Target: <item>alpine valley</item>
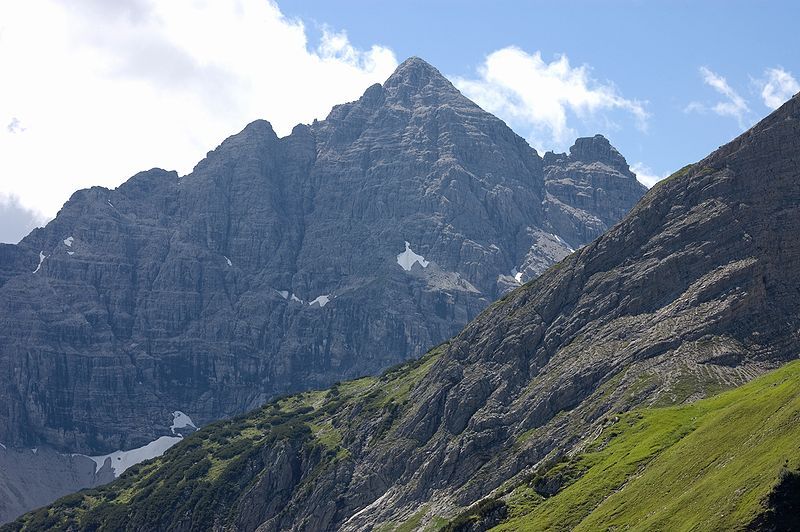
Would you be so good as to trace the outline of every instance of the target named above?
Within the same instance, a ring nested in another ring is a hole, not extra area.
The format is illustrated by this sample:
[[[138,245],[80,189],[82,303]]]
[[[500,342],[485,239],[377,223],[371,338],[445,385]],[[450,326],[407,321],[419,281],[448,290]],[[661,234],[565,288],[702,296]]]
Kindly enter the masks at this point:
[[[453,336],[494,301],[532,279],[618,222],[646,192],[623,158],[603,136],[577,139],[568,154],[547,153],[542,157],[502,122],[466,98],[434,68],[416,57],[405,61],[383,85],[370,86],[359,100],[335,107],[326,120],[295,127],[291,134],[279,139],[268,122],[258,120],[222,143],[184,177],[158,168],[137,174],[114,191],[98,187],[76,192],[53,221],[16,244],[0,247],[0,523],[79,489],[109,482],[136,462],[159,455],[195,428],[257,408],[274,398],[380,372],[395,364],[416,358]],[[325,406],[332,418],[319,422],[338,458],[350,457],[340,474],[352,476],[363,444],[383,449],[371,426],[376,423],[388,431],[411,406],[400,406],[413,384],[404,376],[403,398],[381,398],[350,420],[363,434],[337,428],[360,393],[350,384],[341,384],[340,407]],[[449,422],[459,433],[501,379],[510,392],[525,375],[504,373],[484,375]],[[349,510],[372,501],[400,477],[375,471],[353,501],[314,524],[335,526]],[[294,482],[309,475],[323,455],[307,459],[281,446],[268,446],[298,478],[278,478],[295,505]],[[437,384],[424,389],[437,395],[416,430],[433,436],[448,393]],[[284,504],[278,498],[249,518],[252,525],[270,518]],[[413,449],[400,446],[383,458],[399,468]],[[222,450],[232,460],[257,440],[248,439]],[[325,480],[316,494],[335,484],[337,493],[352,483]],[[339,436],[358,440],[350,451],[339,450]],[[422,376],[434,359],[428,356],[414,375]],[[383,394],[371,378],[357,384]],[[280,526],[307,519],[285,515]],[[210,472],[227,475],[219,462]]]
[[[594,240],[641,190],[619,156],[602,138],[579,140],[570,155],[539,158],[517,136],[464,99],[429,66],[412,58],[382,87],[371,87],[359,102],[335,108],[328,120],[276,140],[265,123],[256,123],[224,144],[183,180],[157,170],[136,177],[116,191],[94,190],[77,194],[52,224],[3,252],[21,273],[4,273],[4,376],[19,387],[4,395],[9,414],[7,442],[93,449],[138,443],[156,434],[164,402],[204,422],[242,410],[280,392],[373,370],[405,356],[413,360],[382,373],[280,398],[243,415],[209,424],[153,460],[132,466],[112,484],[71,495],[15,521],[6,530],[562,530],[793,530],[798,526],[800,450],[800,280],[800,94],[729,144],[657,184],[620,222]],[[151,419],[151,431],[124,440],[119,420]],[[44,347],[14,352],[8,330]],[[457,334],[415,359],[424,348],[443,339],[479,309],[485,309]],[[21,393],[33,372],[51,386]],[[61,240],[74,234],[74,256],[67,256]],[[293,271],[270,265],[291,254]],[[100,241],[112,243],[116,254],[100,256]],[[348,225],[327,218],[336,206]],[[330,293],[326,306],[306,302]],[[98,257],[94,262],[77,262],[83,252]],[[303,380],[290,376],[301,359]],[[297,295],[295,304],[269,289]],[[530,282],[515,288],[515,271]]]

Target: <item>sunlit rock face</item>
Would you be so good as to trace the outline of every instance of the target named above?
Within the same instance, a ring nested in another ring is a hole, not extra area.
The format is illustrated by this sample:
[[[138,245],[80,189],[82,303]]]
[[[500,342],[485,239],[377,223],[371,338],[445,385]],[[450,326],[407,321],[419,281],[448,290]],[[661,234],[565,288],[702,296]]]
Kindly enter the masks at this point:
[[[140,173],[114,191],[98,187],[76,192],[50,224],[29,234],[19,245],[0,245],[0,441],[11,447],[49,446],[59,451],[97,456],[146,445],[170,433],[170,413],[182,410],[199,425],[253,408],[273,396],[372,373],[422,353],[457,332],[490,303],[596,237],[632,207],[645,191],[617,152],[603,138],[579,139],[569,156],[546,162],[504,123],[460,94],[435,68],[412,57],[383,84],[370,87],[358,101],[335,107],[326,120],[296,127],[290,135],[279,139],[267,121],[256,121],[222,143],[184,177],[157,168]]]

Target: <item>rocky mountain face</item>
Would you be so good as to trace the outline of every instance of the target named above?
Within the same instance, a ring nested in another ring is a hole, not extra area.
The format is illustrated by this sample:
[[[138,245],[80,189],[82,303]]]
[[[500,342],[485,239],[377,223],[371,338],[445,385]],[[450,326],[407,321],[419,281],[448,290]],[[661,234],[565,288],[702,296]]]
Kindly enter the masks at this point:
[[[248,415],[198,431],[157,460],[141,465],[118,481],[87,495],[77,495],[15,524],[14,529],[37,523],[66,528],[76,523],[110,529],[117,523],[127,523],[130,530],[162,529],[309,530],[369,530],[381,527],[440,528],[468,506],[509,490],[561,456],[577,454],[632,407],[684,403],[742,383],[797,356],[800,337],[800,238],[800,96],[795,97],[744,135],[654,187],[619,225],[485,310],[458,335],[415,362],[376,378],[366,378],[276,401]],[[478,505],[487,521],[475,525],[481,530],[506,518],[495,504]],[[749,487],[733,487],[729,497],[743,497]],[[566,160],[586,152],[579,147]],[[558,482],[541,489],[559,490]],[[421,254],[433,254],[418,244]],[[486,290],[477,280],[471,285]]]
[[[96,462],[85,456],[60,453],[48,448],[16,449],[0,447],[0,523],[9,521],[27,510],[44,506],[59,497],[73,492],[80,488],[100,485],[114,480],[114,475],[110,468],[98,471]]]
[[[574,241],[591,241],[598,230],[603,232],[625,216],[630,209],[626,207],[628,198],[638,195],[642,189],[623,156],[600,134],[590,138],[579,138],[566,154],[546,153],[543,158],[546,189],[545,203],[551,224],[559,235],[566,235]]]
[[[114,191],[98,187],[76,192],[51,223],[14,245],[0,245],[0,442],[14,448],[46,447],[91,455],[138,447],[170,433],[171,412],[181,410],[200,424],[246,411],[273,397],[368,374],[419,355],[455,333],[493,301],[598,236],[627,212],[646,191],[605,138],[579,139],[569,155],[541,157],[501,121],[465,98],[434,68],[415,57],[403,63],[384,84],[371,86],[358,101],[335,107],[326,120],[296,127],[290,135],[280,139],[266,121],[255,121],[206,156],[187,177],[158,169],[139,173]]]

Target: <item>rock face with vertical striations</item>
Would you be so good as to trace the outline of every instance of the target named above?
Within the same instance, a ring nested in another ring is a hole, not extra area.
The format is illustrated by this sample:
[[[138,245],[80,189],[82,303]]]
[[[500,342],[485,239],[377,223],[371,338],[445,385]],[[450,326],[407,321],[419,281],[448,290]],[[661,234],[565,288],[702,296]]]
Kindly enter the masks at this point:
[[[77,495],[19,521],[8,530],[34,530],[43,522],[59,529],[108,529],[124,522],[129,530],[320,530],[441,529],[449,520],[456,530],[484,529],[506,521],[504,530],[549,528],[546,520],[523,522],[528,513],[552,521],[552,526],[594,530],[611,526],[665,530],[687,525],[706,530],[763,529],[798,520],[790,505],[800,460],[797,421],[800,366],[795,362],[733,392],[702,401],[698,399],[741,384],[797,358],[800,335],[800,100],[799,94],[746,133],[655,186],[618,225],[484,311],[459,334],[421,358],[390,372],[279,400],[239,418],[202,429],[161,457],[89,496]]]
[[[505,124],[464,97],[435,68],[414,57],[404,62],[383,85],[372,85],[358,101],[334,107],[326,120],[295,127],[291,134],[280,139],[267,121],[256,121],[222,143],[185,176],[155,168],[138,174],[116,189],[93,188],[76,192],[48,226],[33,231],[17,245],[0,245],[0,441],[10,447],[48,446],[63,452],[98,454],[141,446],[169,432],[170,412],[181,409],[201,424],[251,409],[276,396],[374,372],[421,354],[458,331],[490,303],[601,234],[632,207],[645,191],[617,152],[601,137],[578,140],[570,156],[545,161]]]

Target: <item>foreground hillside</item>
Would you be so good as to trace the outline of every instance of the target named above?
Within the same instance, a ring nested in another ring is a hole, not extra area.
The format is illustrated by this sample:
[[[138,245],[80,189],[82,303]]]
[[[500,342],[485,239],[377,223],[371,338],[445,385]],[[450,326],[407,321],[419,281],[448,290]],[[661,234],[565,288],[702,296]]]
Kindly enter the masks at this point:
[[[796,361],[736,389],[686,405],[636,410],[604,419],[600,430],[571,455],[539,468],[530,477],[508,485],[454,519],[433,518],[423,527],[427,530],[461,530],[493,528],[498,531],[575,530],[732,530],[746,528],[787,530],[800,524],[798,511],[800,474],[800,362]],[[9,526],[7,530],[81,529],[89,530],[206,529],[212,522],[246,528],[246,523],[231,517],[231,503],[238,498],[236,493],[255,479],[245,456],[262,453],[265,446],[306,448],[308,458],[322,468],[348,457],[340,431],[334,427],[345,421],[338,416],[330,417],[332,410],[371,412],[407,401],[410,388],[438,356],[435,351],[416,364],[378,379],[367,378],[339,385],[326,393],[310,393],[281,400],[244,419],[209,427],[155,462],[142,465],[114,485],[60,499],[52,508],[34,513]],[[417,513],[404,521],[383,523],[378,530],[409,530],[420,527],[427,508],[424,504]],[[386,422],[384,418],[358,414],[351,422]],[[279,495],[279,484],[271,485],[276,491],[258,492],[267,498]],[[285,475],[292,464],[280,464]],[[314,483],[313,475],[304,482]]]
[[[748,525],[767,528],[793,519],[793,524],[800,527],[800,491],[793,492],[794,507],[775,501],[785,487],[800,477],[800,362],[795,361],[753,382],[731,391],[687,405],[663,408],[636,410],[607,419],[600,432],[572,456],[543,471],[498,500],[505,511],[505,522],[496,530],[593,530],[610,529],[633,530],[736,530]],[[479,514],[467,512],[459,522],[477,521]]]

